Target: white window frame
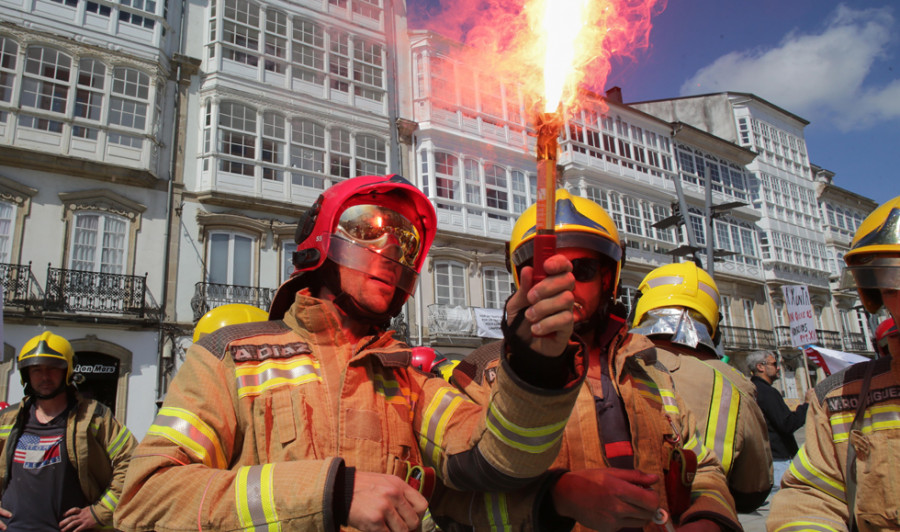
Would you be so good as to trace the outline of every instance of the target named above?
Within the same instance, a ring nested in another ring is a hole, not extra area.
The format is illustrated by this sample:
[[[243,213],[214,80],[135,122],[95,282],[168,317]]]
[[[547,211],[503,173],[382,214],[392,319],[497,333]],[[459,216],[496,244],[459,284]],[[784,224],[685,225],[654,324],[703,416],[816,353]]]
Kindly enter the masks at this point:
[[[493,267],[485,267],[483,271],[484,295],[486,308],[499,309],[503,308],[506,301],[513,291],[512,287],[513,277],[505,268]]]
[[[435,303],[450,306],[460,306],[464,307],[468,306],[467,270],[466,265],[458,261],[436,260],[434,265]],[[462,298],[453,293],[462,290]],[[447,295],[441,295],[441,290],[447,290]]]
[[[100,273],[125,274],[128,266],[130,226],[130,221],[125,217],[114,214],[87,210],[83,210],[73,213],[71,238],[68,269]],[[81,220],[97,217],[97,227],[90,259],[82,258],[76,260],[76,251],[79,246],[83,246],[79,236],[86,228],[78,227]],[[106,236],[115,236],[121,239],[122,247],[106,247]],[[118,253],[119,257],[119,262],[104,260],[108,252]],[[122,233],[114,233],[115,225],[120,225]]]
[[[255,266],[254,261],[257,238],[250,234],[236,231],[212,230],[207,234],[207,256],[206,281],[210,283],[237,286],[255,286]],[[248,264],[248,278],[246,284],[242,283],[240,279],[235,280],[235,265],[237,257],[235,253],[235,243],[237,239],[246,239],[249,243],[249,252],[246,257]],[[216,241],[222,241],[217,237],[226,236],[227,245],[226,252],[227,258],[225,279],[213,279],[212,262],[216,259],[213,255],[213,246]]]

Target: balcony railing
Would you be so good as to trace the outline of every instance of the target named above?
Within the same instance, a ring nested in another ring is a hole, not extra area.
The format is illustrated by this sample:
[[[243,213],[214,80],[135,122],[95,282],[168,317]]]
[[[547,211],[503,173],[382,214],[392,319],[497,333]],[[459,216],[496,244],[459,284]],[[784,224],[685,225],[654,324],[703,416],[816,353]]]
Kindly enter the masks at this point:
[[[103,314],[133,315],[143,318],[149,309],[145,302],[147,276],[139,276],[53,268],[48,266],[44,307],[45,311],[66,312],[81,312]]]
[[[210,310],[221,305],[233,303],[240,303],[252,305],[262,309],[268,311],[276,290],[271,288],[266,288],[203,282],[195,284],[195,293],[191,300],[191,305],[195,322]]]
[[[22,307],[27,309],[39,306],[43,295],[31,270],[30,261],[27,265],[0,263],[0,282],[3,288],[3,306]]]
[[[774,349],[776,345],[774,332],[765,330],[750,328],[727,326],[721,325],[723,346],[727,349],[732,350],[761,350]]]
[[[868,351],[869,349],[864,335],[859,333],[845,333],[843,337],[844,343],[844,350],[856,352]]]

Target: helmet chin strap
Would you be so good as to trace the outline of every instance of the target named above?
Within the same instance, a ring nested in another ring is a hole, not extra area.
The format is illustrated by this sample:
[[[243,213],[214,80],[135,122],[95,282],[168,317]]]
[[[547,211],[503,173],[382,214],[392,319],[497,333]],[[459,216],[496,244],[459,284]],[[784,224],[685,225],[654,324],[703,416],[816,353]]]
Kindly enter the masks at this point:
[[[63,381],[54,391],[48,394],[39,394],[31,387],[30,383],[26,386],[25,395],[29,395],[39,400],[47,400],[52,399],[58,396],[66,391],[68,384]]]
[[[341,289],[340,274],[337,267],[325,269],[321,278],[323,283],[332,294],[337,294],[333,302],[343,312],[364,324],[381,329],[386,329],[392,318],[398,314],[406,300],[402,291],[397,289],[387,310],[383,313],[375,313],[363,307],[353,298]]]

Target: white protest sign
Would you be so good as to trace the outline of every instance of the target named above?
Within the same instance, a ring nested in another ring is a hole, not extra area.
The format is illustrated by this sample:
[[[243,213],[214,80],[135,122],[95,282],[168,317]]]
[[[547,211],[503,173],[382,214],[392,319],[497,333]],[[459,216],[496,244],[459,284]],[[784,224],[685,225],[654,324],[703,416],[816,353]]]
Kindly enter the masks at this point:
[[[789,318],[792,347],[800,347],[818,342],[814,313],[807,285],[783,285],[782,289]]]
[[[498,339],[503,337],[501,326],[503,315],[503,309],[475,308],[474,310],[477,334],[479,337],[492,338]]]

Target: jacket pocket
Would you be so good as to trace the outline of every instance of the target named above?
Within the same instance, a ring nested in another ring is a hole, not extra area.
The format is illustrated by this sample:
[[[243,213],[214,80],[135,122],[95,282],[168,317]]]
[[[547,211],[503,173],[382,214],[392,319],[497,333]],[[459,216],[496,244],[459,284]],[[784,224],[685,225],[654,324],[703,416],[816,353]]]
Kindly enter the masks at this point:
[[[897,528],[900,523],[900,492],[894,463],[900,451],[900,430],[876,430],[861,436],[852,433],[850,440],[857,452],[856,465],[857,487],[855,501],[861,530],[876,528]]]
[[[256,415],[254,416],[257,450],[260,456],[265,458],[265,462],[272,462],[320,457],[319,448],[321,439],[329,437],[323,434],[317,435],[313,422],[314,417],[311,406],[295,386],[283,386],[265,392],[255,402]]]

